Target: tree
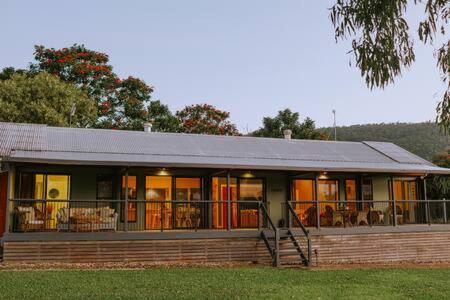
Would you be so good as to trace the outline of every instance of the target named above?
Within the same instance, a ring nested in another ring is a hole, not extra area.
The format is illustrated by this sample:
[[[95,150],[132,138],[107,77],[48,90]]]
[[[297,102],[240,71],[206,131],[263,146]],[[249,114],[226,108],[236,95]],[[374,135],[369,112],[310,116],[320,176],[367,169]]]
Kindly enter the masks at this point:
[[[0,80],[6,80],[11,79],[14,74],[28,74],[30,73],[26,70],[20,69],[16,69],[12,67],[5,67],[0,73]]]
[[[172,114],[167,105],[164,105],[158,100],[154,101],[151,101],[148,107],[148,117],[151,121],[153,126],[153,131],[164,132],[179,132],[181,128],[181,124],[177,117]]]
[[[410,27],[405,18],[406,8],[410,5],[416,5],[424,3],[426,18],[418,24],[417,29],[419,40],[426,44],[432,44],[436,39],[436,34],[442,35],[445,40],[446,27],[450,18],[450,6],[448,0],[336,0],[336,4],[330,9],[330,15],[335,31],[336,42],[341,39],[352,38],[352,51],[356,64],[370,89],[377,87],[383,88],[390,83],[393,83],[395,78],[401,74],[403,69],[410,67],[415,59],[413,40],[410,35]],[[450,132],[450,40],[446,40],[436,51],[435,55],[445,88],[441,102],[437,105],[437,122],[445,132]]]
[[[230,115],[229,112],[222,111],[211,105],[205,104],[198,104],[187,106],[182,110],[175,113],[181,124],[181,132],[190,133],[221,135],[240,135],[235,125],[229,122],[228,119]]]
[[[132,77],[122,80],[112,71],[112,67],[109,63],[109,58],[106,54],[88,49],[83,45],[76,44],[68,48],[64,48],[57,50],[53,48],[46,48],[43,46],[35,46],[35,57],[36,63],[31,65],[30,70],[33,74],[44,71],[57,76],[65,82],[70,83],[85,91],[90,98],[94,100],[97,107],[98,119],[96,123],[96,127],[107,128],[130,129],[141,129],[144,123],[147,119],[147,113],[146,104],[150,99],[153,89],[140,79]]]
[[[289,109],[284,109],[286,110],[279,111],[277,116],[273,117],[263,117],[263,127],[251,133],[252,136],[265,137],[280,138],[284,136],[284,130],[288,129],[292,131],[292,138],[297,139],[327,139],[326,135],[321,132],[315,128],[315,122],[307,117],[302,124],[299,120],[299,112],[293,112]]]
[[[428,198],[433,200],[437,200],[445,198],[446,199],[450,199],[450,179],[446,176],[432,175],[427,181]],[[433,163],[441,167],[450,168],[450,149],[446,152],[436,155],[433,159]]]
[[[58,77],[42,72],[33,76],[22,74],[13,74],[10,79],[4,80],[0,80],[0,121],[5,122],[31,123],[46,124],[54,126],[69,126],[70,121],[72,126],[81,127],[86,127],[95,124],[97,114],[95,105],[88,97],[86,93],[67,83],[62,82]],[[76,111],[71,118],[72,105],[75,105]]]

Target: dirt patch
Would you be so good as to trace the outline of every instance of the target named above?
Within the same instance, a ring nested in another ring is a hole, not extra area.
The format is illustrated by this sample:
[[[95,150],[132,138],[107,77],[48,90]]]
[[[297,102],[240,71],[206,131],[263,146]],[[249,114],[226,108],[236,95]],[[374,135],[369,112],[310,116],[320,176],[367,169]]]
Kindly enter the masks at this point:
[[[0,263],[0,271],[19,271],[42,270],[134,270],[142,270],[156,268],[190,268],[194,267],[211,268],[237,268],[260,267],[268,267],[266,266],[249,263],[222,263],[218,264],[214,263],[133,263],[126,263],[122,262],[120,263],[18,263],[10,264]],[[366,264],[359,263],[345,264],[329,264],[311,267],[307,268],[303,266],[288,266],[288,268],[303,269],[307,269],[313,271],[325,270],[366,269],[389,269],[396,268],[411,269],[450,268],[450,262],[436,263],[413,263],[410,262],[406,263]]]
[[[115,270],[113,269],[122,270],[129,270],[133,269],[140,270],[156,268],[184,268],[199,267],[218,268],[255,267],[255,264],[247,264],[239,263],[241,264],[231,263],[226,264],[222,263],[221,264],[209,263],[191,263],[193,262],[185,263],[130,263],[123,262],[119,263],[7,263],[9,264],[0,263],[0,271],[10,271],[43,270],[65,270],[69,269],[74,270]]]

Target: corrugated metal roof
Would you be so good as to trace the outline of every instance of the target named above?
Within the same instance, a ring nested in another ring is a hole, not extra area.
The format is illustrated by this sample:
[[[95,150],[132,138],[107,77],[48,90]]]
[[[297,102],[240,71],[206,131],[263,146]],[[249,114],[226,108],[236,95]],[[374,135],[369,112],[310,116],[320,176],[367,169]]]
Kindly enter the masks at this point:
[[[0,157],[9,156],[12,149],[18,149],[34,151],[43,151],[46,144],[46,125],[31,124],[27,124],[5,123],[0,122]]]
[[[10,160],[36,162],[92,164],[119,165],[164,166],[239,168],[272,169],[277,170],[321,170],[383,172],[450,173],[448,169],[439,168],[430,163],[391,143],[377,142],[343,142],[243,137],[237,137],[202,135],[108,130],[49,127],[42,125],[0,123],[0,155]]]

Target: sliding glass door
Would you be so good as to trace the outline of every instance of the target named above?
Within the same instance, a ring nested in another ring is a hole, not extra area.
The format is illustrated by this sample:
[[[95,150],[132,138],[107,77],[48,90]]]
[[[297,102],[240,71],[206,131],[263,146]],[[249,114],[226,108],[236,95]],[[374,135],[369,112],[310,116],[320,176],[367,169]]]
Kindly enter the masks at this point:
[[[150,230],[171,229],[188,229],[203,227],[205,222],[202,198],[202,181],[200,177],[182,177],[160,176],[146,176],[145,183],[146,190],[145,191],[146,206],[145,213],[145,229]]]
[[[172,229],[172,207],[171,203],[172,195],[172,177],[168,176],[146,176],[145,183],[146,188],[145,197],[146,201],[145,222],[145,229],[149,230],[164,229]]]
[[[56,217],[60,209],[68,206],[68,201],[70,198],[70,175],[60,174],[21,173],[19,180],[19,196],[22,201],[16,203],[18,211],[28,213],[26,216],[34,216],[30,223],[35,228],[27,228],[30,229],[56,229]]]
[[[188,228],[199,228],[202,224],[202,213],[204,205],[198,201],[202,201],[202,193],[201,178],[183,178],[177,177],[175,180],[175,200],[180,202],[174,205],[174,226],[179,229]]]
[[[231,214],[230,218],[231,222],[231,228],[257,228],[259,215],[258,208],[259,202],[264,201],[265,199],[265,191],[264,180],[259,178],[242,178],[232,177],[230,180],[230,197],[231,203],[230,210]],[[212,180],[212,199],[214,202],[212,206],[212,224],[213,228],[226,229],[228,220],[228,209],[227,194],[228,190],[226,177],[214,177]]]

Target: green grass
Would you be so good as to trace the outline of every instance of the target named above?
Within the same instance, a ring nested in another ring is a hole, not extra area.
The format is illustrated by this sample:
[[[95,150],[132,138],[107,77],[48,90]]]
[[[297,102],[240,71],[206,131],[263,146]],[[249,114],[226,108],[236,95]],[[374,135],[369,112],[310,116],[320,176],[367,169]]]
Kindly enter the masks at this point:
[[[450,299],[450,269],[362,269],[340,270],[310,270],[259,268],[157,268],[142,270],[65,270],[43,271],[0,271],[0,298],[5,299],[150,299],[283,299],[289,298],[298,299]]]

